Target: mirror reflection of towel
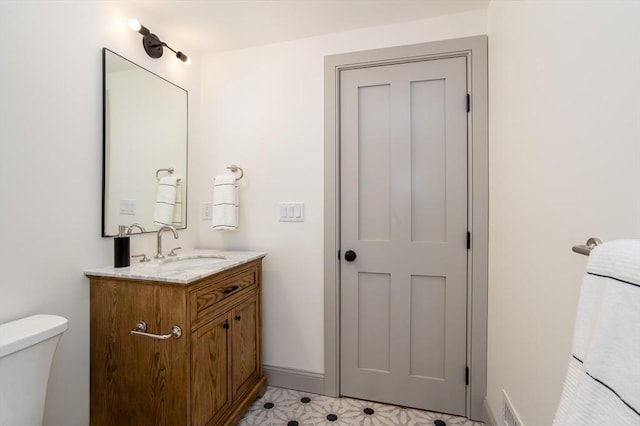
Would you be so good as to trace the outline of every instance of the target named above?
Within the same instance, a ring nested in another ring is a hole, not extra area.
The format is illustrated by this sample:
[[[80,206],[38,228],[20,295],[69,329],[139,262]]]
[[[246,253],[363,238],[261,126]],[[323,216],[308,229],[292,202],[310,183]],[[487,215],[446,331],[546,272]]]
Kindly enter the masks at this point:
[[[179,177],[176,182],[175,203],[173,211],[173,215],[172,222],[173,226],[177,228],[182,226],[183,219],[182,221],[183,212],[183,193],[182,195],[183,188],[182,181]]]
[[[154,214],[154,224],[156,225],[163,226],[172,225],[174,215],[174,211],[176,199],[176,195],[177,177],[162,177],[159,182],[157,195]]]
[[[212,213],[212,226],[214,230],[238,230],[239,208],[239,199],[235,176],[231,175],[222,175],[215,178],[214,183]]]

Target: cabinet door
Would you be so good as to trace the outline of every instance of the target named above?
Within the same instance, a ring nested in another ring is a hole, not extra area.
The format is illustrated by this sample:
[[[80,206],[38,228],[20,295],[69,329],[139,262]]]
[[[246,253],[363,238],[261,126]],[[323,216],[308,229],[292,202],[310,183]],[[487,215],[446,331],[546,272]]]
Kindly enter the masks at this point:
[[[189,335],[185,311],[186,297],[183,291],[169,286],[143,285],[115,280],[101,280],[91,283],[91,426],[162,425],[168,426],[186,424],[188,417],[188,406],[185,400],[183,390],[189,379],[187,359]],[[147,337],[135,336],[130,333],[140,319],[148,324],[147,332],[157,334],[168,334],[173,324],[182,327],[183,335],[177,339],[158,340]]]
[[[252,297],[232,310],[232,355],[231,366],[233,390],[233,396],[234,400],[240,398],[252,385],[259,372],[259,365],[260,361],[258,352],[259,338],[258,307],[257,295]]]
[[[198,426],[210,424],[216,424],[221,415],[226,411],[231,404],[231,387],[228,379],[229,335],[230,322],[228,313],[209,322],[193,333],[192,349],[192,426]]]

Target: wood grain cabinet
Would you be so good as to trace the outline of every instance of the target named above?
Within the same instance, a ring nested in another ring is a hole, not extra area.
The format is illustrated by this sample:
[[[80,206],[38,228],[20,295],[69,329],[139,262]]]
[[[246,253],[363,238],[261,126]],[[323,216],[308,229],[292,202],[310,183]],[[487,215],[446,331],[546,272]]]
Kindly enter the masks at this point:
[[[265,391],[266,381],[262,369],[261,344],[261,258],[188,284],[179,284],[89,275],[91,304],[90,323],[91,382],[90,425],[95,426],[132,425],[174,426],[191,425],[197,426],[235,425],[252,402]],[[140,321],[147,323],[144,333],[160,335],[162,339],[131,333]],[[176,325],[182,331],[179,338],[172,334]]]

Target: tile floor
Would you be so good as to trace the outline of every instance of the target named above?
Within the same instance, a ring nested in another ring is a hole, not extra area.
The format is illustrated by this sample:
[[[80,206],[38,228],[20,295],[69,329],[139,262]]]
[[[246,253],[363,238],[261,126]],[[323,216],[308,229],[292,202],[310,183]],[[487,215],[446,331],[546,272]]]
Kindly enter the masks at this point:
[[[348,398],[335,398],[269,386],[264,396],[256,401],[249,409],[243,419],[238,424],[238,426],[352,426],[455,426],[482,426],[483,424],[460,417],[388,405]]]

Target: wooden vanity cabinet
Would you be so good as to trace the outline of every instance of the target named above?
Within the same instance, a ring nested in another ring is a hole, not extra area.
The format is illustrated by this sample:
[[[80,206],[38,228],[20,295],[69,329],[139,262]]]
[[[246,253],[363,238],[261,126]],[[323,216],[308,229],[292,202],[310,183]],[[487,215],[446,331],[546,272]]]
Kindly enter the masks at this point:
[[[265,391],[266,381],[262,369],[261,344],[261,258],[189,284],[180,284],[90,276],[91,311],[90,316],[91,387],[90,422],[91,426],[135,425],[198,426],[235,425],[252,402]],[[147,333],[166,334],[175,324],[182,328],[182,335],[161,340],[130,334],[140,320],[147,322]]]

